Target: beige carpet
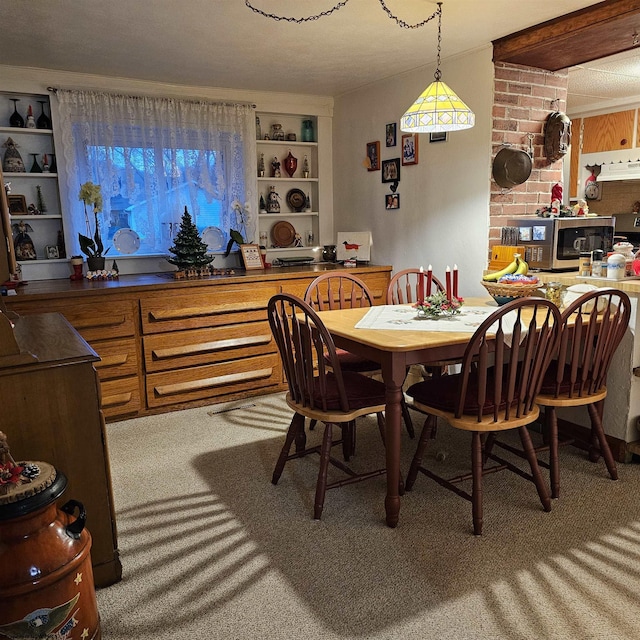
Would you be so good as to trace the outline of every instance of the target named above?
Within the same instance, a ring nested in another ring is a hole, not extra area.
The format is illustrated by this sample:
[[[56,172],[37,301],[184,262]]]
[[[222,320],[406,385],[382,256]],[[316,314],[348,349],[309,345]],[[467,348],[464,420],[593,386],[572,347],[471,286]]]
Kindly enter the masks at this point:
[[[311,519],[317,456],[289,462],[277,487],[269,479],[291,415],[280,394],[111,424],[108,431],[121,556],[124,569],[122,582],[97,592],[105,640],[384,639],[638,639],[640,628],[640,464],[620,465],[620,481],[610,481],[602,463],[590,464],[581,451],[562,449],[562,495],[549,514],[542,511],[533,485],[508,471],[485,478],[485,524],[482,538],[471,535],[471,505],[420,474],[414,490],[403,496],[399,527],[392,530],[384,525],[385,476],[328,492],[322,522]],[[381,464],[383,453],[374,419],[359,422],[357,463],[369,468]],[[440,428],[446,460],[438,463],[431,452],[431,465],[455,467],[468,454],[468,435]],[[415,446],[403,432],[405,474]]]

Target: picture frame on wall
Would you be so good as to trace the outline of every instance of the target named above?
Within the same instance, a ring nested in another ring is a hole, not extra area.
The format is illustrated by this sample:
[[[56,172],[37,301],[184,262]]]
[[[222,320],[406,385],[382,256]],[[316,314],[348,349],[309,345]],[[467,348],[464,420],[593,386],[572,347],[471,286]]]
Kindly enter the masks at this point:
[[[395,210],[400,208],[400,194],[396,193],[385,194],[385,208],[388,210]]]
[[[396,182],[400,180],[400,158],[391,159],[382,161],[382,183]]]
[[[380,142],[378,141],[367,143],[366,147],[367,163],[367,167],[369,171],[373,171],[380,170]]]
[[[447,140],[447,132],[445,131],[443,132],[431,132],[429,135],[429,141],[430,143],[439,142],[446,142]]]
[[[386,125],[386,131],[385,135],[386,141],[386,147],[392,147],[396,146],[397,142],[397,126],[395,122],[394,123],[390,123]]]
[[[8,195],[7,198],[9,213],[12,215],[17,215],[26,214],[29,212],[27,210],[26,199],[24,195]]]
[[[244,244],[240,246],[242,259],[246,270],[256,269],[260,269],[264,268],[259,245],[255,244]]]
[[[418,135],[414,133],[411,133],[402,135],[402,165],[414,165],[418,164],[418,157],[419,149],[418,145],[419,139]]]

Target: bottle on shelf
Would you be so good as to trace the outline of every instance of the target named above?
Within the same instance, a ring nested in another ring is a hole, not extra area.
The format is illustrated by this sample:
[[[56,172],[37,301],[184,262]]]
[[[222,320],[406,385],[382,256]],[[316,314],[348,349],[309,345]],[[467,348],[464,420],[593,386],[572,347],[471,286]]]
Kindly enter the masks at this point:
[[[302,121],[302,142],[314,142],[314,136],[313,121],[308,119]]]
[[[9,122],[10,126],[18,128],[24,128],[25,125],[24,120],[17,110],[17,103],[20,99],[11,98],[10,100],[14,102],[14,111],[10,117]]]

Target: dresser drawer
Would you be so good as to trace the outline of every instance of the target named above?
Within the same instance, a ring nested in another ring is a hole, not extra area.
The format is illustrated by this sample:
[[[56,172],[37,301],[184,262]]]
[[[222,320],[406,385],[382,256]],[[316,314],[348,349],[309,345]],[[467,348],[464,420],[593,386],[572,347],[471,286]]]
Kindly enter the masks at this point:
[[[209,398],[221,401],[219,396],[253,391],[259,389],[267,390],[270,386],[275,391],[283,382],[280,359],[277,354],[268,354],[263,356],[253,357],[210,365],[150,374],[146,375],[146,384],[147,404],[150,408]]]
[[[138,413],[141,407],[140,398],[140,391],[139,380],[137,376],[132,376],[128,377],[102,381],[100,384],[101,396],[101,408],[106,418],[111,418],[125,416]]]
[[[147,373],[207,364],[276,352],[276,347],[267,321],[226,326],[150,335],[143,338],[145,369]]]
[[[279,291],[279,287],[275,284],[271,286],[253,286],[225,287],[218,291],[198,291],[197,294],[142,298],[141,303],[142,325],[144,334],[218,326],[266,319],[266,310],[269,299]]]
[[[101,381],[138,374],[138,358],[135,338],[125,338],[123,339],[100,341],[94,341],[91,346],[97,352],[102,361],[94,363],[97,370]]]

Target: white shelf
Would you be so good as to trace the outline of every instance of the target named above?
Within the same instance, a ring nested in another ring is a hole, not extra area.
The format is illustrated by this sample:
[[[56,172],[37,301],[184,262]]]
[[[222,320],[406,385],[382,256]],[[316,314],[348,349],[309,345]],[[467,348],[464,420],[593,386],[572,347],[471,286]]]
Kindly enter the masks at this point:
[[[30,214],[11,214],[9,219],[16,220],[25,220],[25,221],[30,219],[34,220],[53,219],[61,219],[63,215],[59,214],[36,214],[38,215]]]
[[[40,172],[42,173],[22,172],[4,172],[3,174],[5,178],[46,178],[53,178],[57,179],[58,175],[57,173],[48,173]]]
[[[52,135],[53,133],[52,129],[44,129],[20,127],[6,127],[2,126],[0,129],[0,133],[28,134],[45,134]]]
[[[321,247],[315,246],[306,246],[302,247],[287,247],[283,248],[277,247],[267,247],[267,252],[316,252],[321,250]]]
[[[304,217],[317,216],[320,214],[317,212],[289,212],[289,213],[280,211],[280,213],[259,213],[259,217],[264,218],[270,218],[275,219],[275,218],[284,216],[289,217]]]
[[[256,179],[260,182],[306,182],[318,182],[318,178],[307,178],[297,177],[289,178],[279,177],[281,178],[273,177],[259,177]],[[7,175],[12,175],[10,174],[4,174]]]
[[[56,259],[46,259],[24,260],[18,260],[19,265],[34,264],[41,264],[64,263],[68,263],[70,259],[64,258],[60,258]]]
[[[287,146],[292,147],[290,146],[318,147],[318,142],[304,142],[299,140],[295,141],[283,141],[267,140],[261,139],[256,141],[257,145],[266,145]]]

